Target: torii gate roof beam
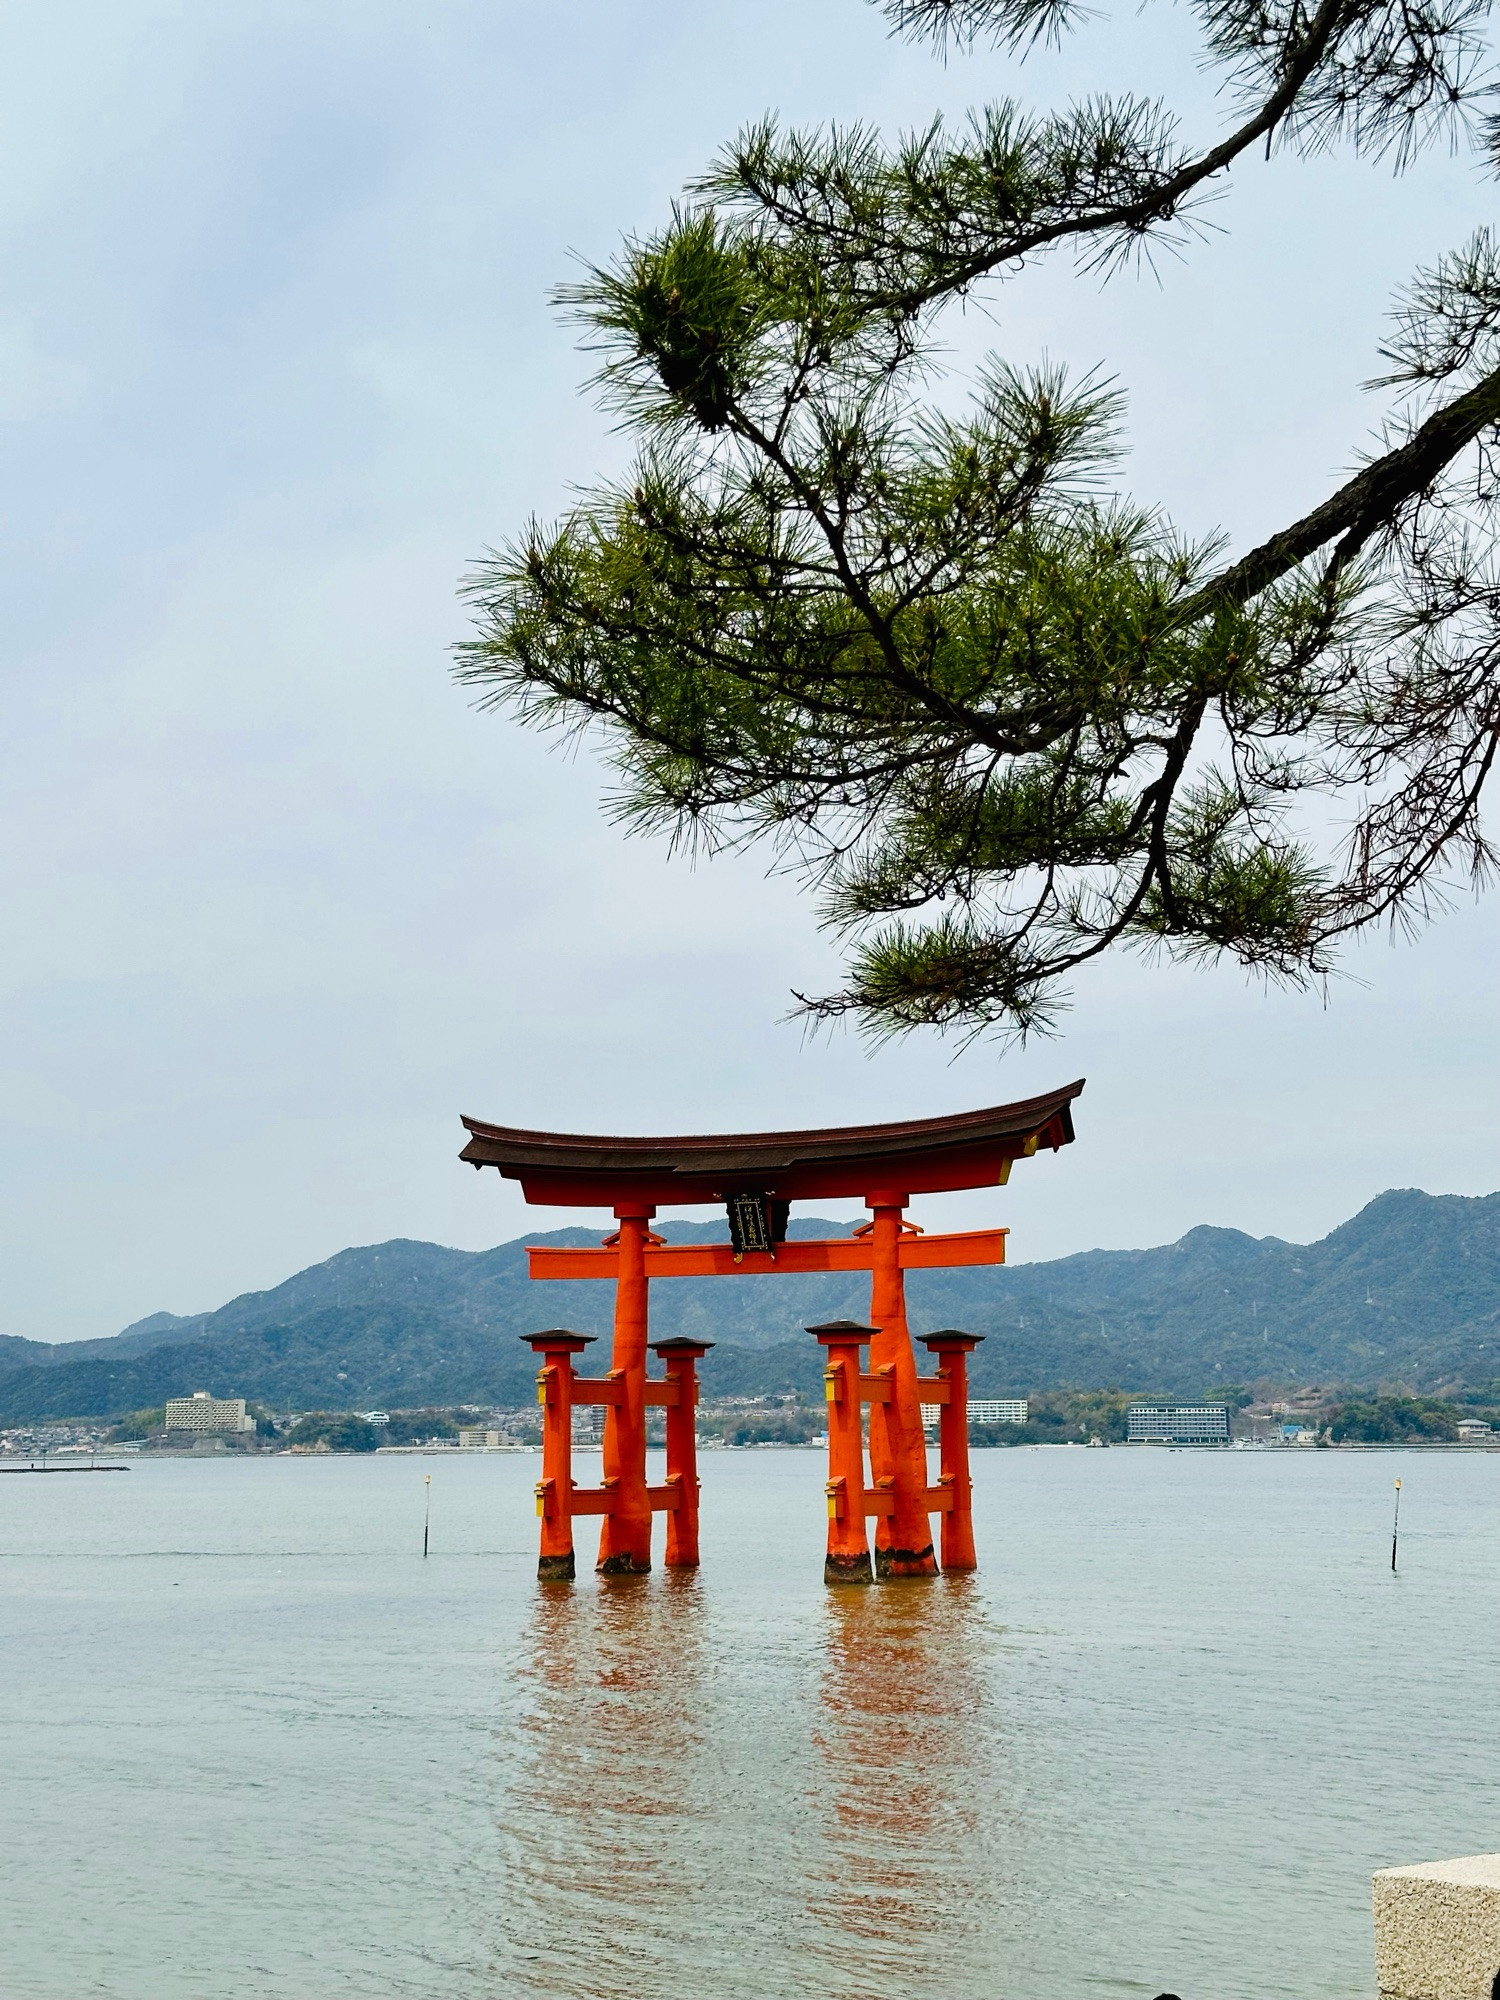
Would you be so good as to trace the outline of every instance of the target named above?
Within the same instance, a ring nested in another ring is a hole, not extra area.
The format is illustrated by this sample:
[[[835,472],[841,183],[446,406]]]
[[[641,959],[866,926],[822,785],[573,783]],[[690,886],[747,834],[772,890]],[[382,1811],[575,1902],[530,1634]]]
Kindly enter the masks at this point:
[[[1084,1088],[1081,1080],[1043,1096],[977,1111],[899,1123],[773,1133],[639,1138],[546,1133],[462,1119],[471,1136],[460,1157],[477,1168],[489,1165],[521,1183],[529,1204],[612,1207],[627,1201],[673,1206],[718,1204],[738,1190],[759,1190],[783,1200],[862,1198],[875,1189],[898,1189],[907,1196],[1005,1183],[1012,1160],[1073,1141],[1071,1104]]]

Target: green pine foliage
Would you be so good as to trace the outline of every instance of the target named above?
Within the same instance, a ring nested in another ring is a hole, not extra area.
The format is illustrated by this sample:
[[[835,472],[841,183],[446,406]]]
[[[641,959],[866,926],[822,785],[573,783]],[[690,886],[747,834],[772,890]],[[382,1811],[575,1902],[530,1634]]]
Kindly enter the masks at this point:
[[[978,1447],[1020,1446],[1030,1444],[1085,1444],[1092,1438],[1104,1444],[1125,1442],[1128,1431],[1127,1413],[1130,1405],[1141,1400],[1141,1391],[1057,1389],[1030,1394],[1025,1424],[970,1424],[970,1441]]]
[[[1284,0],[1202,0],[1204,47],[1242,121],[1214,143],[1196,144],[1159,102],[1094,98],[1039,118],[1006,101],[888,143],[870,129],[786,131],[769,120],[740,135],[662,226],[561,294],[599,358],[598,387],[638,445],[631,473],[585,493],[562,521],[532,523],[469,581],[479,635],[461,650],[461,676],[527,723],[596,732],[619,775],[614,808],[628,826],[713,850],[762,841],[805,871],[846,954],[845,984],[799,1002],[818,1018],[849,1015],[876,1035],[923,1026],[1024,1035],[1052,1024],[1076,969],[1116,946],[1238,962],[1276,979],[1316,979],[1351,928],[1421,915],[1453,874],[1487,869],[1479,802],[1500,729],[1500,580],[1491,569],[1492,448],[1500,433],[1500,254],[1486,229],[1412,281],[1386,339],[1387,434],[1382,452],[1311,514],[1238,559],[1119,490],[1122,398],[1107,380],[992,359],[964,409],[939,394],[942,313],[1065,246],[1092,271],[1191,237],[1207,187],[1254,148],[1346,146],[1402,164],[1434,138],[1487,146],[1485,0],[1327,0],[1313,12]],[[909,35],[1011,50],[1087,27],[1084,11],[1059,0],[892,0],[885,11]],[[1337,821],[1329,800],[1353,821],[1342,844],[1308,831]]]
[[[154,1407],[132,1411],[119,1418],[108,1433],[107,1443],[142,1442],[153,1436],[165,1430],[165,1404]]]
[[[347,1412],[316,1412],[302,1417],[288,1432],[286,1442],[293,1446],[314,1447],[325,1443],[330,1451],[360,1453],[374,1452],[378,1448],[379,1434],[374,1426],[356,1414]]]
[[[1328,1426],[1334,1442],[1391,1443],[1418,1442],[1445,1443],[1457,1440],[1457,1424],[1466,1411],[1446,1400],[1400,1396],[1385,1396],[1367,1400],[1353,1400],[1340,1403],[1329,1412]]]

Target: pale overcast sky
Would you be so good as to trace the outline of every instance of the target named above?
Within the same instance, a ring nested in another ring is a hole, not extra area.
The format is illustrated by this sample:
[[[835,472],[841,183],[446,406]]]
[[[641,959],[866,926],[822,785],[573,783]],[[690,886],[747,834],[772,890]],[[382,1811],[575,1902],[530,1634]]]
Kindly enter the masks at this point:
[[[5,665],[0,743],[0,1331],[55,1340],[110,1332],[152,1309],[203,1310],[351,1245],[402,1235],[476,1248],[571,1216],[525,1210],[511,1185],[458,1166],[459,1114],[589,1131],[715,1130],[911,1116],[993,1102],[1086,1075],[1075,1148],[1018,1169],[1011,1190],[925,1203],[926,1222],[1008,1221],[1016,1259],[1170,1240],[1198,1221],[1310,1239],[1392,1184],[1477,1194],[1496,1187],[1495,905],[1465,905],[1415,947],[1371,943],[1328,997],[1263,992],[1238,975],[1110,964],[1082,982],[1062,1037],[1015,1055],[919,1040],[869,1053],[851,1036],[809,1042],[783,1019],[790,989],[829,981],[834,963],[794,885],[745,860],[692,869],[617,833],[596,812],[600,771],[472,708],[449,679],[447,648],[466,632],[455,583],[475,556],[618,459],[621,446],[579,388],[587,368],[546,302],[550,284],[649,225],[736,126],[760,113],[906,124],[1018,83],[994,55],[949,64],[890,40],[865,0],[759,0],[752,5],[353,0],[54,0],[0,16],[0,446]],[[1361,393],[1391,288],[1494,208],[1470,158],[1438,153],[1404,180],[1345,160],[1244,164],[1189,258],[1101,287],[1060,263],[1007,288],[954,330],[965,363],[984,346],[1114,371],[1130,396],[1130,488],[1196,534],[1222,524],[1242,546],[1320,497],[1347,467],[1375,412]],[[1186,9],[1121,15],[1017,80],[1039,98],[1128,84],[1172,95],[1207,134],[1223,119],[1196,71]]]

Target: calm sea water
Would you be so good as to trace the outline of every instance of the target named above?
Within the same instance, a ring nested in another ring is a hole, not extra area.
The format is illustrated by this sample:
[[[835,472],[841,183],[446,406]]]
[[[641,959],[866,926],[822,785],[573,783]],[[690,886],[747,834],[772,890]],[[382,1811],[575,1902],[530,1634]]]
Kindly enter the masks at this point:
[[[706,1454],[702,1572],[540,1591],[534,1579],[533,1459],[480,1457],[141,1462],[128,1475],[0,1480],[0,1989],[8,2000],[544,1996],[614,2000],[991,2000],[1181,1993],[1188,2000],[1372,1995],[1368,1878],[1375,1866],[1499,1848],[1500,1455],[1015,1450],[976,1455],[979,1577],[838,1593],[821,1586],[823,1461],[813,1452]],[[1390,1500],[1404,1478],[1402,1574],[1389,1574]],[[433,1555],[420,1560],[423,1473],[433,1472]]]

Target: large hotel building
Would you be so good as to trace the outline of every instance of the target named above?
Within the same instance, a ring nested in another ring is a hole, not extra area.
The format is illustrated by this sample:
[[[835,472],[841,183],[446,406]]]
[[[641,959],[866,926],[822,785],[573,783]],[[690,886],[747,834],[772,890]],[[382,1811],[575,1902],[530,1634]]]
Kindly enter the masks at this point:
[[[1127,1442],[1134,1443],[1227,1444],[1231,1439],[1230,1412],[1226,1405],[1144,1404],[1130,1407],[1127,1413]]]
[[[247,1433],[255,1430],[255,1419],[248,1414],[245,1398],[225,1399],[215,1398],[205,1391],[199,1391],[186,1398],[169,1399],[165,1406],[165,1429],[201,1433]]]

